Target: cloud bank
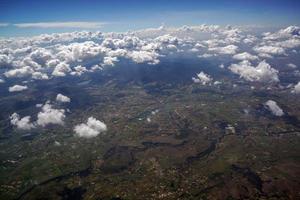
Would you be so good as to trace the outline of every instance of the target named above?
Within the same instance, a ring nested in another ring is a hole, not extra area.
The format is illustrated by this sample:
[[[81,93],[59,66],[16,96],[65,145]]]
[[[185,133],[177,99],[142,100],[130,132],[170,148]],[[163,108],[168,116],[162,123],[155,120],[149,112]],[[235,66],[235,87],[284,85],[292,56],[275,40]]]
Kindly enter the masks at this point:
[[[47,22],[29,23],[24,23],[12,24],[15,26],[19,28],[77,28],[88,29],[99,28],[104,27],[102,26],[108,23],[102,22],[76,22],[70,21],[72,22]]]
[[[300,48],[300,27],[292,26],[272,32],[260,33],[239,27],[210,25],[198,25],[200,26],[164,27],[146,29],[121,33],[113,33],[91,32],[84,31],[54,34],[45,34],[28,38],[6,39],[0,39],[0,56],[1,80],[6,81],[6,79],[36,81],[49,81],[53,79],[71,76],[78,77],[88,73],[93,73],[107,68],[131,64],[136,65],[144,64],[151,65],[157,65],[165,60],[172,60],[182,58],[194,58],[200,61],[216,61],[218,66],[225,62],[228,68],[223,68],[249,82],[259,82],[263,84],[280,84],[281,71],[273,64],[272,60],[299,56]],[[97,24],[71,22],[57,23],[52,22],[48,23],[18,24],[22,27],[37,26],[45,27],[80,26],[97,26]],[[201,77],[194,77],[193,81],[209,84],[201,73]],[[296,70],[297,65],[287,62],[285,66]]]

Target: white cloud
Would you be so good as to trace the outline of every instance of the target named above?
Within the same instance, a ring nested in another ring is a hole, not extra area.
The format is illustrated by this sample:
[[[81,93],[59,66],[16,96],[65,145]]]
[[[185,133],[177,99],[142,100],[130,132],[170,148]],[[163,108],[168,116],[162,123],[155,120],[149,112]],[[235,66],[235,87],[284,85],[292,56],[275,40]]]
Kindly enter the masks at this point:
[[[282,29],[274,33],[270,33],[270,32],[264,34],[265,36],[264,35],[264,40],[270,40],[274,41],[272,40],[286,39],[290,38],[294,36],[300,36],[300,27],[294,26],[290,26],[284,29]]]
[[[25,130],[29,130],[35,127],[33,123],[30,122],[30,118],[31,118],[30,116],[26,116],[22,118],[20,118],[20,117],[17,113],[14,113],[10,116],[10,120],[11,124],[15,126],[19,129]]]
[[[116,58],[118,57],[104,57],[104,58],[103,62],[104,66],[114,66],[116,62],[120,61]]]
[[[63,109],[56,109],[52,108],[52,105],[47,102],[42,108],[42,111],[39,112],[37,116],[37,124],[44,127],[45,126],[49,124],[55,124],[62,125],[64,124],[65,114],[65,110]]]
[[[32,74],[32,78],[38,80],[45,80],[49,79],[48,75],[44,73],[39,72],[35,72],[33,73]]]
[[[157,64],[159,63],[159,61],[157,57],[158,57],[158,54],[154,52],[142,51],[134,51],[128,55],[134,62],[138,63],[142,63]]]
[[[213,47],[208,49],[209,51],[213,51],[218,53],[221,54],[236,54],[236,53],[238,49],[239,48],[235,45],[227,45],[229,46],[219,47]]]
[[[270,112],[274,115],[276,116],[280,116],[284,115],[284,113],[282,109],[278,106],[276,102],[272,100],[268,100],[265,104],[265,105]]]
[[[16,69],[13,69],[8,71],[4,73],[5,76],[9,78],[12,77],[17,77],[19,78],[31,75],[34,72],[31,67],[27,66],[24,67]]]
[[[80,65],[79,65],[75,67],[74,68],[75,71],[73,71],[69,74],[74,75],[75,75],[79,76],[88,71],[87,68]]]
[[[79,137],[90,138],[95,137],[101,133],[107,130],[107,126],[102,122],[93,117],[89,117],[87,121],[87,123],[82,123],[78,125],[75,126],[74,129],[75,134]]]
[[[25,90],[29,89],[28,88],[27,86],[17,85],[13,85],[15,86],[9,87],[8,91],[9,89],[9,92],[17,92]]]
[[[66,72],[67,73],[71,71],[71,68],[68,66],[70,65],[64,62],[60,63],[55,67],[55,68],[52,73],[53,76],[57,76],[59,77],[66,76]]]
[[[232,64],[229,68],[233,73],[241,75],[239,76],[249,81],[268,82],[278,82],[279,80],[278,75],[278,71],[270,66],[266,61],[263,61],[259,63],[256,67],[252,66],[250,62],[246,60],[244,61],[243,61],[238,64]]]
[[[87,29],[98,28],[102,28],[103,26],[104,25],[108,23],[102,22],[40,22],[38,23],[21,23],[15,24],[13,25],[19,28],[78,28]]]
[[[257,60],[258,58],[258,56],[253,55],[247,52],[242,52],[244,53],[237,54],[233,56],[234,59],[239,60]]]
[[[292,91],[293,93],[300,94],[300,80],[294,87],[294,89]]]
[[[9,56],[4,54],[0,54],[0,66],[3,67],[1,66],[6,67],[11,64],[12,58]]]
[[[287,64],[287,66],[293,69],[297,68],[298,67],[294,64],[292,63],[288,63],[290,64]]]
[[[196,78],[194,77],[191,79],[196,83],[201,83],[203,85],[209,84],[211,83],[213,79],[207,74],[203,72],[199,72],[201,73],[198,73]]]
[[[255,51],[260,54],[264,54],[262,55],[266,54],[277,55],[281,55],[285,54],[285,52],[284,48],[275,46],[263,46],[259,47],[254,47],[254,51]]]
[[[57,94],[56,99],[56,101],[61,102],[69,102],[72,100],[70,98],[66,96],[61,94]]]

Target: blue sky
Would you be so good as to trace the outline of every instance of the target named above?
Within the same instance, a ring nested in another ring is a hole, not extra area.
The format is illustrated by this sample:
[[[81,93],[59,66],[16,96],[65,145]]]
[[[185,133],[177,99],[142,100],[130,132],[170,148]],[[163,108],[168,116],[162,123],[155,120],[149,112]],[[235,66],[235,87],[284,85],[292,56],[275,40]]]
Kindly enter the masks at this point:
[[[115,31],[119,32],[159,26],[163,24],[170,26],[195,25],[204,23],[209,24],[228,25],[226,24],[239,25],[259,25],[275,27],[300,24],[300,1],[296,0],[253,0],[249,1],[241,0],[211,0],[207,1],[195,0],[152,0],[148,1],[136,0],[112,0],[106,1],[84,0],[86,1],[70,0],[0,0],[0,36],[23,36],[34,35],[44,33],[63,32],[79,30],[98,30],[106,32],[111,31]]]

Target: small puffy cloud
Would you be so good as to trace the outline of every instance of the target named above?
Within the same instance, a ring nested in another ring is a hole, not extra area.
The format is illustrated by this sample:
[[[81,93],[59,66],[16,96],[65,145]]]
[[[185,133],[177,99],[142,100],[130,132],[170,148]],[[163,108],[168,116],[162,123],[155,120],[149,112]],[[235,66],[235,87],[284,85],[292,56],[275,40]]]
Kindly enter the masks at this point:
[[[191,79],[196,83],[202,83],[200,84],[205,85],[211,83],[213,79],[207,74],[203,72],[199,72],[201,73],[198,73],[196,78],[194,77]]]
[[[17,92],[25,90],[29,89],[28,88],[27,86],[18,85],[14,85],[14,86],[9,87],[8,91],[9,89],[9,92]]]
[[[233,56],[234,59],[239,60],[257,60],[258,58],[258,56],[253,55],[247,52],[242,52],[244,53],[237,54]]]
[[[275,46],[262,46],[260,47],[254,47],[254,51],[255,51],[260,54],[263,55],[269,54],[274,55],[281,55],[285,54],[285,49],[281,47]]]
[[[116,62],[118,62],[119,61],[117,57],[104,57],[103,61],[103,65],[106,66],[114,66]]]
[[[142,51],[134,51],[127,56],[130,57],[134,62],[139,63],[157,64],[159,63],[158,56],[158,54],[154,52]]]
[[[5,81],[4,80],[0,78],[0,83],[4,83]]]
[[[89,70],[85,69],[87,68],[80,65],[79,65],[75,67],[74,68],[75,71],[73,71],[69,74],[74,75],[81,76],[81,75]]]
[[[298,67],[295,65],[296,64],[291,63],[287,64],[288,67],[294,69]]]
[[[29,57],[30,57],[33,62],[40,64],[44,64],[48,62],[48,61],[52,59],[52,55],[50,51],[43,48],[38,48],[38,49],[30,53]]]
[[[74,129],[75,134],[79,137],[90,138],[95,137],[101,133],[107,130],[107,125],[93,117],[89,117],[87,121],[87,123],[82,123],[78,125],[75,126]]]
[[[19,78],[31,75],[34,72],[32,68],[28,66],[25,66],[25,67],[14,69],[8,71],[4,73],[5,76],[9,78],[13,77],[17,77]]]
[[[284,113],[282,109],[278,106],[276,102],[272,100],[269,100],[264,104],[269,111],[274,115],[276,116],[280,116],[284,115]]]
[[[69,102],[72,100],[70,98],[61,94],[57,94],[56,99],[56,101],[61,102]]]
[[[20,117],[17,113],[13,113],[10,117],[10,120],[11,124],[15,126],[19,129],[24,130],[29,130],[35,127],[33,123],[30,122],[30,118],[31,118],[30,116],[26,116],[22,118],[20,118]]]
[[[62,76],[66,76],[66,72],[67,73],[71,71],[71,68],[68,66],[70,65],[64,62],[61,63],[59,63],[55,68],[52,73],[53,76],[57,76],[61,77]]]
[[[300,94],[300,81],[293,87],[295,88],[291,91],[296,94]]]
[[[48,103],[46,103],[42,108],[42,110],[38,113],[37,118],[37,124],[44,127],[45,126],[49,124],[55,124],[62,125],[64,124],[65,114],[65,110],[63,109],[56,109],[52,108],[52,105]]]
[[[47,66],[49,67],[53,67],[53,68],[59,64],[60,62],[60,60],[56,59],[50,59],[52,60],[48,60],[46,63]]]
[[[220,54],[236,54],[238,49],[239,48],[235,45],[227,45],[229,46],[219,47],[213,47],[208,49],[209,51],[213,51]]]
[[[0,54],[0,67],[4,66],[3,67],[10,65],[11,61],[12,58],[9,56],[4,54]]]
[[[44,73],[39,72],[35,72],[33,73],[32,74],[32,78],[38,80],[45,80],[49,79],[48,75]]]
[[[263,61],[259,63],[256,67],[252,66],[250,62],[246,60],[244,61],[243,61],[238,64],[233,64],[228,68],[234,73],[240,75],[241,78],[243,78],[248,81],[269,82],[278,82],[279,80],[278,75],[278,71],[270,66],[266,61]]]

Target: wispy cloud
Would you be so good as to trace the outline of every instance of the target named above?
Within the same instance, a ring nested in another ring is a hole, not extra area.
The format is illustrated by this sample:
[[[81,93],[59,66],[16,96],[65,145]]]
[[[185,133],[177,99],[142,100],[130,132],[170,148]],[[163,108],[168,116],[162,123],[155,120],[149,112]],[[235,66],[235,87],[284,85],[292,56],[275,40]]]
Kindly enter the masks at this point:
[[[47,22],[29,23],[22,23],[12,24],[15,26],[19,28],[84,28],[88,29],[95,28],[99,28],[104,27],[102,26],[108,23],[104,22],[75,22],[71,21],[73,22]]]
[[[0,27],[5,27],[9,25],[9,23],[0,23]]]

